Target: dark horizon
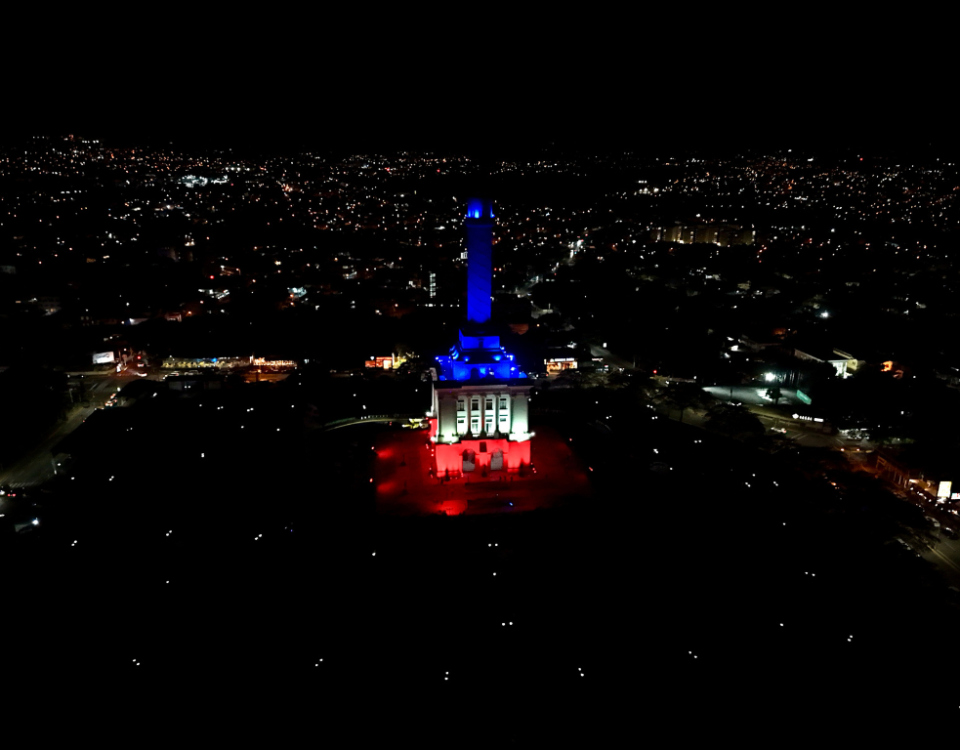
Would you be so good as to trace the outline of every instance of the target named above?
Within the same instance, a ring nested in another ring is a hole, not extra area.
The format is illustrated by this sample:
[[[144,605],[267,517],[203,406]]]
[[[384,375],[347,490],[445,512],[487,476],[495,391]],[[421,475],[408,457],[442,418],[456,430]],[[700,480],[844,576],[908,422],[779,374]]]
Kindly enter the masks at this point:
[[[612,156],[628,154],[638,158],[655,159],[676,157],[731,158],[740,156],[786,154],[792,152],[797,156],[832,158],[843,157],[933,159],[954,160],[958,157],[956,140],[946,136],[929,133],[893,139],[884,134],[831,138],[803,135],[788,137],[715,134],[701,137],[687,137],[681,132],[668,137],[643,138],[611,133],[576,133],[510,134],[502,138],[470,139],[453,135],[397,132],[387,136],[352,135],[287,132],[167,129],[128,129],[90,124],[55,126],[8,129],[0,137],[0,147],[19,146],[35,136],[89,138],[99,140],[104,146],[118,148],[138,147],[175,150],[189,153],[232,152],[241,157],[286,156],[314,152],[335,158],[358,154],[431,153],[446,156],[462,156],[483,161],[529,160],[546,154],[555,157]]]
[[[307,150],[343,153],[427,151],[510,159],[548,149],[611,153],[626,151],[659,157],[672,151],[732,155],[748,151],[796,151],[955,157],[956,146],[944,83],[930,73],[921,79],[899,70],[868,74],[848,58],[829,71],[786,67],[775,75],[746,55],[706,66],[694,76],[683,66],[627,81],[631,68],[613,74],[595,64],[580,68],[568,62],[535,79],[523,64],[512,70],[490,70],[488,84],[474,88],[460,78],[460,69],[417,68],[406,81],[403,69],[386,83],[362,69],[309,79],[303,71],[274,83],[238,67],[202,85],[182,85],[196,75],[185,63],[172,63],[161,84],[143,84],[150,71],[114,70],[110,86],[51,87],[50,81],[18,77],[9,96],[12,116],[0,125],[0,143],[9,143],[34,134],[87,136],[122,146],[170,144],[200,150],[228,148],[283,154]]]

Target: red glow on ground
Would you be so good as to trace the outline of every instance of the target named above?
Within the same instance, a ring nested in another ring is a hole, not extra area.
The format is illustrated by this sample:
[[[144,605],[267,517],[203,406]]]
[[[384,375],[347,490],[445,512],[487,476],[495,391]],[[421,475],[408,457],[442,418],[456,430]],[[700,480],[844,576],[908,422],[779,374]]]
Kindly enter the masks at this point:
[[[455,444],[435,444],[434,466],[438,476],[459,476],[462,472],[465,452],[472,451],[475,456],[475,472],[489,471],[493,454],[498,451],[503,451],[503,470],[511,473],[520,471],[521,465],[529,465],[531,460],[530,441],[512,442],[505,439],[494,439],[490,440],[465,440]],[[486,449],[481,453],[481,447]]]
[[[457,498],[441,501],[439,505],[439,512],[440,512],[448,516],[460,515],[465,512],[468,506],[465,498]]]
[[[438,514],[450,516],[495,513],[514,513],[549,507],[592,495],[586,468],[573,454],[567,441],[551,429],[538,427],[536,439],[513,444],[506,440],[467,441],[454,445],[432,444],[421,431],[384,432],[376,438],[376,450],[382,457],[375,462],[377,512],[388,515],[423,515]],[[462,452],[467,449],[476,451],[475,471],[463,472]],[[489,470],[493,451],[504,450],[504,470]],[[486,452],[479,453],[480,442],[486,443]],[[437,460],[445,469],[437,474]],[[443,473],[452,464],[449,478]]]

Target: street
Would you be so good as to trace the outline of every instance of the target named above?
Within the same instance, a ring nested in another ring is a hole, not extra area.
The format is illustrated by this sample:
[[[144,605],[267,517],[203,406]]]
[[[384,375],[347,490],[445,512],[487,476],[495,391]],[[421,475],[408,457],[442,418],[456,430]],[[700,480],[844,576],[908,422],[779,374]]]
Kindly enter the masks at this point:
[[[768,431],[774,428],[787,430],[783,435],[802,447],[824,447],[838,450],[842,448],[847,450],[860,448],[865,451],[873,448],[864,441],[845,440],[837,436],[823,433],[823,432],[797,420],[769,414],[764,412],[762,407],[744,406],[758,417],[761,423]],[[706,418],[706,410],[688,409],[683,412],[683,423],[703,428]],[[657,411],[673,420],[680,420],[680,410],[662,408]]]
[[[925,559],[935,564],[944,573],[945,577],[949,578],[954,586],[960,587],[960,543],[942,537],[940,542],[930,551],[922,554]]]
[[[835,435],[827,434],[814,427],[814,423],[800,421],[778,415],[769,407],[744,403],[745,407],[755,414],[768,431],[772,428],[785,429],[783,435],[802,447],[816,447],[848,452],[847,458],[854,463],[862,463],[875,448],[867,441],[847,440]],[[949,539],[943,532],[944,527],[960,531],[960,517],[953,515],[946,509],[932,502],[922,502],[920,495],[912,496],[897,490],[898,496],[924,510],[925,514],[937,519],[941,525],[939,542],[935,543],[932,550],[922,553],[922,557],[935,565],[952,585],[960,588],[960,542]],[[688,409],[683,414],[683,422],[703,428],[706,414],[704,410]],[[657,411],[673,420],[680,420],[679,410],[662,408]],[[893,491],[892,485],[886,486]]]
[[[97,382],[88,391],[89,407],[74,406],[65,420],[57,425],[38,443],[0,472],[0,485],[8,485],[15,488],[35,486],[49,480],[54,474],[51,451],[55,446],[75,429],[94,411],[97,406],[102,406],[111,393],[116,393],[119,388],[136,377],[132,373],[109,373],[105,375],[86,375],[85,377]]]
[[[595,344],[589,344],[590,356],[602,358],[604,363],[610,366],[612,372],[617,368],[634,369],[634,363],[620,358],[607,349]]]

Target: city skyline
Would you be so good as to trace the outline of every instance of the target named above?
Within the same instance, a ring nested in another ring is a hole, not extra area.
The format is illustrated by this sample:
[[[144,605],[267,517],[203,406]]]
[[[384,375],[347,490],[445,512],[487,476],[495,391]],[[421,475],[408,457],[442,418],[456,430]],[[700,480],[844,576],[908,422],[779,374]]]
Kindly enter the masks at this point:
[[[184,684],[200,684],[208,702],[243,693],[278,715],[352,695],[365,711],[409,695],[421,703],[411,722],[429,729],[437,712],[459,725],[444,743],[567,740],[576,728],[595,745],[606,731],[619,741],[639,724],[672,732],[696,719],[715,740],[717,718],[780,732],[797,721],[863,728],[865,711],[906,719],[956,710],[948,638],[960,621],[960,352],[951,334],[960,318],[960,162],[944,144],[947,97],[930,99],[936,76],[905,90],[913,68],[859,55],[875,43],[866,33],[826,72],[823,48],[801,59],[769,22],[764,33],[711,46],[646,25],[657,43],[624,45],[585,61],[586,47],[543,31],[530,48],[508,33],[484,40],[493,63],[400,38],[381,50],[361,34],[310,28],[316,45],[280,57],[196,38],[147,59],[88,75],[88,60],[36,107],[26,97],[0,137],[0,544],[11,577],[7,667],[15,689],[45,691],[53,680],[99,680],[175,715]],[[474,731],[464,711],[501,701]],[[918,664],[931,666],[921,685],[907,676]],[[100,49],[106,62],[131,62],[127,55]]]
[[[482,59],[462,57],[440,20],[393,27],[346,24],[340,34],[327,27],[317,40],[304,28],[277,37],[258,29],[245,48],[244,21],[237,19],[233,34],[210,34],[203,21],[188,42],[171,19],[151,20],[137,41],[64,31],[51,34],[56,68],[16,63],[6,97],[13,115],[0,124],[0,138],[36,133],[112,138],[129,147],[143,141],[245,146],[264,150],[298,148],[358,151],[412,149],[476,154],[536,150],[552,142],[563,148],[626,149],[654,155],[666,150],[711,149],[726,152],[748,149],[909,150],[919,147],[951,150],[950,64],[943,47],[905,32],[914,22],[903,18],[897,31],[878,18],[864,25],[833,19],[819,28],[816,17],[798,19],[784,9],[755,18],[722,18],[692,22],[655,9],[640,28],[614,15],[561,25],[548,35],[531,19],[513,18],[503,29],[465,25],[460,42],[466,49],[490,51]],[[29,35],[10,44],[11,58],[32,40]]]

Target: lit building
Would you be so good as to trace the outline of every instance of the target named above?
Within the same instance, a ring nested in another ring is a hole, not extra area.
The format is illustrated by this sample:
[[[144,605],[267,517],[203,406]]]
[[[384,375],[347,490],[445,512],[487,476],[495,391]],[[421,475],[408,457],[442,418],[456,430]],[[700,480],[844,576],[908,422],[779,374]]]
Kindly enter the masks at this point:
[[[548,375],[554,375],[569,369],[577,369],[578,365],[578,360],[574,357],[550,357],[544,360],[545,369]]]
[[[439,372],[432,389],[431,439],[435,442],[436,469],[439,476],[477,470],[516,471],[530,462],[530,439],[528,405],[531,387],[525,375],[500,343],[500,337],[491,321],[493,211],[488,199],[469,199],[465,222],[467,255],[467,317],[448,356],[438,357]]]
[[[389,356],[381,356],[371,357],[364,363],[366,368],[382,369],[386,370],[399,369],[407,360],[406,356],[394,353]]]

